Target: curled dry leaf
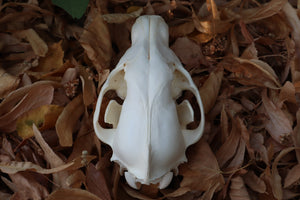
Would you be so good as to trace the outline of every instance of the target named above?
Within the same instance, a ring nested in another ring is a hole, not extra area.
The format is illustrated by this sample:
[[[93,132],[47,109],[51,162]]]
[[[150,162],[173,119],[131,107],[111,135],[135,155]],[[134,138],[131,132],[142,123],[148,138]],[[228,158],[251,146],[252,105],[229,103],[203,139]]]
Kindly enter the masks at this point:
[[[38,199],[42,199],[46,198],[49,194],[49,193],[46,188],[37,181],[33,175],[26,172],[21,172],[23,173],[19,173],[10,175],[10,179],[12,180],[11,184],[6,184],[14,187],[10,187],[15,193],[14,192],[14,197],[11,198],[14,199]],[[3,179],[6,183],[11,182],[7,179]]]
[[[59,142],[61,146],[72,146],[73,142],[73,132],[80,117],[83,113],[85,108],[83,104],[82,95],[79,95],[70,102],[64,109],[58,118],[56,122],[56,128],[57,134],[59,138]]]
[[[297,12],[287,1],[283,7],[283,9],[282,9],[286,17],[288,22],[292,29],[292,33],[293,39],[295,43],[294,51],[295,50],[292,63],[291,70],[292,78],[293,82],[299,81],[300,79],[300,64],[299,66],[300,60],[300,21],[297,14]]]
[[[169,32],[170,36],[176,38],[185,36],[193,32],[195,28],[194,23],[192,21],[189,21],[185,22],[181,24],[169,27]]]
[[[93,194],[85,190],[80,189],[76,189],[72,188],[73,189],[60,189],[50,194],[45,200],[102,200],[104,199],[100,198]]]
[[[43,57],[40,58],[38,62],[39,62],[37,67],[32,68],[32,71],[28,72],[29,74],[37,78],[37,79],[45,77],[45,76],[53,74],[54,72],[58,72],[64,65],[63,60],[64,56],[64,52],[61,46],[62,41],[60,41],[60,42],[52,44],[49,48],[47,54]]]
[[[205,113],[208,113],[212,108],[214,106],[218,96],[222,81],[223,75],[223,68],[217,68],[215,71],[211,72],[208,78],[203,85],[199,90],[203,104],[204,109]]]
[[[90,79],[89,75],[86,70],[82,67],[79,67],[79,71],[80,77],[82,83],[83,97],[83,102],[85,106],[89,106],[91,104],[96,101],[97,98],[95,85],[93,81],[93,80]]]
[[[81,45],[85,50],[86,53],[90,60],[92,61],[96,68],[99,73],[103,68],[108,68],[110,63],[112,52],[111,40],[107,26],[104,22],[101,13],[99,13],[98,9],[94,7],[92,7],[90,12],[88,18],[91,21],[87,21],[87,23],[85,27],[85,29],[80,37],[79,41]]]
[[[16,89],[19,84],[20,80],[18,77],[11,75],[4,70],[4,69],[0,67],[0,98],[3,98],[9,93],[15,89]]]
[[[287,0],[273,0],[259,7],[255,8],[246,9],[241,11],[240,16],[242,20],[246,23],[252,23],[272,16],[278,13],[283,7],[286,4]]]
[[[143,8],[141,7],[134,11],[129,13],[122,13],[106,14],[102,15],[103,20],[107,22],[108,23],[123,23],[130,19],[133,19],[139,16],[140,16],[143,11]]]
[[[46,43],[40,37],[36,32],[35,30],[31,29],[27,29],[16,33],[16,36],[20,38],[25,39],[29,42],[36,55],[42,57],[46,56],[46,55],[48,51],[48,47]]]
[[[30,87],[28,92],[26,92],[20,91],[21,95],[18,97],[22,97],[18,99],[14,99],[13,102],[17,103],[13,108],[12,106],[10,111],[6,113],[2,113],[2,116],[0,116],[0,130],[6,132],[11,132],[15,130],[16,128],[16,119],[24,113],[32,109],[34,109],[40,106],[49,104],[52,102],[54,89],[53,86],[45,84],[45,85],[40,84],[42,85],[37,85]],[[0,110],[4,105],[8,105],[9,106],[13,105],[12,103],[7,101],[3,101],[0,106]],[[14,97],[19,95],[15,94]],[[5,110],[8,109],[6,106]]]
[[[92,193],[96,195],[103,200],[109,200],[113,199],[111,198],[109,190],[103,173],[101,170],[97,170],[93,164],[89,164],[88,168],[87,169],[86,180],[87,178],[87,190]]]
[[[18,118],[17,122],[16,123],[16,128],[18,132],[18,135],[24,139],[26,139],[33,136],[34,134],[32,128],[32,123],[36,124],[40,131],[45,130],[46,130],[54,127],[57,119],[63,109],[64,108],[56,105],[45,105],[38,108],[25,113],[25,114]]]
[[[278,89],[280,86],[279,80],[274,71],[268,64],[262,61],[256,59],[252,59],[248,60],[249,59],[235,58],[228,58],[230,59],[225,59],[219,64],[222,66],[227,70],[233,73],[231,77],[234,81],[235,80],[244,85],[251,86],[255,86],[266,87],[274,89]]]
[[[297,148],[300,148],[300,109],[299,109],[296,114],[297,122],[297,127],[296,125],[293,131],[293,143],[296,148],[297,146],[296,152],[296,156],[299,164],[300,162],[300,149]]]
[[[234,124],[237,124],[236,120],[233,119],[232,126],[232,128],[229,136],[225,142],[219,149],[216,153],[216,157],[221,168],[225,166],[226,162],[228,162],[235,154],[237,150],[239,144],[240,138],[239,128]]]
[[[171,47],[171,48],[180,59],[182,63],[186,65],[185,67],[188,71],[191,70],[191,69],[199,66],[204,58],[202,54],[202,52],[200,46],[193,42],[189,39],[186,37],[181,37],[183,38],[178,38],[175,42]]]
[[[287,188],[292,185],[300,179],[300,164],[298,164],[293,167],[293,168],[289,170],[287,176],[285,178],[284,184],[284,188]]]
[[[216,19],[210,20],[200,20],[193,10],[192,18],[194,23],[195,28],[201,33],[207,34],[210,35],[214,35],[220,33],[224,33],[228,31],[231,27],[232,25],[229,20],[214,20]]]
[[[222,175],[217,161],[215,157],[208,144],[202,139],[188,150],[187,152],[189,163],[179,166],[179,173],[183,176],[183,180],[180,184],[181,187],[187,187],[192,190],[205,191],[211,190],[209,189],[214,188],[213,193],[221,189],[224,184],[224,180]]]
[[[281,151],[277,157],[275,159],[272,165],[271,175],[270,184],[271,185],[273,194],[276,199],[282,199],[283,197],[283,189],[281,183],[281,177],[279,174],[277,167],[280,160],[287,154],[295,149],[294,147],[290,147]]]
[[[288,145],[291,141],[291,135],[293,131],[292,128],[291,123],[287,117],[281,109],[270,100],[267,96],[267,90],[262,91],[262,100],[265,110],[266,115],[267,114],[268,118],[266,121],[265,126],[272,138],[279,143]]]
[[[249,200],[251,199],[245,186],[244,183],[243,179],[239,176],[238,176],[231,179],[231,184],[230,188],[229,195],[232,200]]]
[[[250,187],[253,191],[255,191],[259,193],[265,193],[266,191],[266,185],[264,181],[264,180],[259,177],[257,177],[255,173],[251,170],[252,171],[248,171],[243,177],[243,179],[246,185]]]

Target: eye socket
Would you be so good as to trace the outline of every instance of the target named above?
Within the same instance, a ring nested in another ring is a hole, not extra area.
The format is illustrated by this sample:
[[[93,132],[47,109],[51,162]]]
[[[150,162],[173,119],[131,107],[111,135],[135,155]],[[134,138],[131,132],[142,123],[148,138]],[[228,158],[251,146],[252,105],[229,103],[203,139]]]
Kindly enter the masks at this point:
[[[194,115],[193,114],[194,118],[193,121],[187,124],[186,127],[187,129],[192,130],[196,129],[199,125],[201,120],[200,113],[200,108],[197,102],[197,100],[195,96],[191,91],[187,90],[183,90],[181,94],[176,100],[177,105],[179,105],[185,100],[187,100],[190,104],[192,107]],[[179,116],[182,113],[178,113]]]
[[[113,127],[113,125],[109,123],[106,123],[104,119],[105,119],[105,113],[107,109],[109,104],[112,100],[116,101],[119,105],[123,105],[124,99],[120,98],[115,90],[110,90],[106,92],[103,97],[100,112],[99,119],[98,121],[101,127],[108,129],[112,129]]]

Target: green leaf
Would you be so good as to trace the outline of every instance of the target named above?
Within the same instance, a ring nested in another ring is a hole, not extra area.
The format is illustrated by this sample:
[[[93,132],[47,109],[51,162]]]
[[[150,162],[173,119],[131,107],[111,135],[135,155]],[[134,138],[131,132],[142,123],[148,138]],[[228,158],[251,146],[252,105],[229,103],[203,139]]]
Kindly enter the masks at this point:
[[[52,0],[52,3],[63,9],[70,14],[73,18],[77,18],[77,19],[81,18],[85,11],[88,5],[89,1],[90,0]]]

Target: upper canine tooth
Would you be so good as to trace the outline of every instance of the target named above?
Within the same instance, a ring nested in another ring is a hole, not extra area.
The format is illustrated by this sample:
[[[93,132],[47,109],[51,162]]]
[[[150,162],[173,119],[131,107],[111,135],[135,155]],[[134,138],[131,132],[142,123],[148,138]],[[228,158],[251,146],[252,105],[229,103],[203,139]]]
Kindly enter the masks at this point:
[[[159,183],[159,189],[163,189],[167,187],[170,183],[172,180],[173,176],[173,172],[168,172],[168,173],[164,175]]]

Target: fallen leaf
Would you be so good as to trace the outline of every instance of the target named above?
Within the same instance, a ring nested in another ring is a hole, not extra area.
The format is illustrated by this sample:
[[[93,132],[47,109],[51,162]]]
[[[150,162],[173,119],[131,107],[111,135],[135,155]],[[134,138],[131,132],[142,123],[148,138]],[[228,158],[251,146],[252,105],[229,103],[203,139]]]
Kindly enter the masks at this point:
[[[18,87],[20,80],[18,77],[10,75],[11,74],[6,73],[6,71],[2,68],[0,66],[0,98],[4,98],[9,93]]]
[[[196,29],[201,33],[209,34],[210,35],[214,35],[218,33],[224,33],[228,31],[231,27],[232,25],[230,22],[230,20],[200,20],[193,10],[192,18]]]
[[[106,14],[102,15],[103,20],[107,22],[108,23],[123,23],[130,19],[136,18],[141,15],[142,11],[143,13],[143,8],[141,7],[134,11],[129,13],[122,13]]]
[[[299,108],[296,114],[297,124],[294,129],[293,132],[293,143],[295,147],[299,148],[300,146],[300,111]],[[296,156],[299,164],[300,162],[300,149],[296,149],[295,152],[296,150]]]
[[[56,122],[56,128],[57,134],[59,138],[59,142],[61,146],[72,146],[73,142],[73,132],[78,121],[81,115],[83,114],[84,110],[84,106],[82,101],[82,95],[79,95],[70,102],[64,109],[58,118]]]
[[[284,101],[290,102],[296,104],[295,89],[294,85],[289,81],[288,81],[286,82],[285,82],[284,86],[281,88],[279,96],[281,102],[286,102]]]
[[[195,28],[194,23],[192,21],[188,21],[186,22],[185,22],[181,24],[169,27],[169,33],[170,37],[178,38],[181,37],[185,36],[193,32]]]
[[[102,199],[87,191],[86,190],[78,189],[70,188],[72,189],[60,189],[50,194],[45,200],[102,200]]]
[[[96,195],[103,200],[110,200],[112,199],[108,188],[107,183],[104,176],[102,171],[101,170],[97,170],[93,164],[89,164],[86,175],[87,177],[87,190],[92,193]]]
[[[45,105],[35,109],[31,110],[27,112],[20,117],[18,119],[16,123],[16,128],[18,132],[18,135],[24,139],[26,139],[33,136],[34,134],[32,128],[32,123],[36,124],[40,131],[45,130],[46,130],[54,127],[57,119],[63,109],[64,108],[56,105]]]
[[[45,187],[40,184],[37,180],[35,180],[34,176],[25,172],[21,172],[23,173],[18,173],[10,175],[10,179],[12,180],[12,184],[14,185],[14,188],[12,188],[15,193],[15,195],[19,196],[20,199],[43,199],[49,195],[49,193]]]
[[[254,191],[261,193],[265,193],[266,191],[266,185],[264,181],[259,177],[257,177],[255,173],[251,170],[247,172],[248,173],[243,176],[243,179],[246,185],[248,186]]]
[[[180,59],[182,63],[186,65],[185,69],[186,68],[189,71],[193,68],[200,66],[204,57],[202,54],[201,47],[186,37],[181,37],[183,38],[177,38],[177,39],[173,45],[172,44],[171,48]]]
[[[296,164],[298,165],[293,166],[293,168],[291,168],[288,172],[287,176],[285,178],[284,184],[284,188],[288,188],[289,187],[300,179],[300,164]]]
[[[263,87],[267,87],[273,89],[278,89],[280,86],[279,80],[274,71],[268,64],[262,61],[255,59],[247,60],[249,59],[235,58],[228,58],[230,59],[225,59],[219,64],[222,66],[227,70],[233,73],[231,77],[230,78],[237,81],[242,84],[245,85],[249,86],[253,85]]]
[[[263,160],[267,166],[268,164],[269,166],[269,161],[268,154],[267,150],[264,144],[264,137],[259,133],[255,133],[257,134],[252,134],[250,140],[250,144],[252,149],[253,147],[254,151],[258,153],[257,160]]]
[[[183,176],[183,180],[180,184],[181,187],[187,187],[192,190],[205,191],[210,190],[210,188],[214,188],[215,190],[214,192],[219,190],[224,184],[224,180],[222,175],[217,161],[215,157],[208,144],[202,139],[190,148],[187,153],[189,162],[180,166],[179,167],[179,174]],[[217,188],[213,187],[218,184]]]
[[[282,110],[271,101],[267,96],[267,90],[262,91],[262,99],[263,105],[265,109],[265,113],[267,114],[268,118],[268,120],[266,120],[265,126],[268,131],[268,132],[272,137],[274,140],[281,144],[285,144],[287,145],[291,142],[289,138],[290,138],[293,131],[292,128],[291,123],[287,117]]]
[[[68,177],[67,177],[66,181],[66,185],[70,187],[71,188],[79,188],[83,185],[86,185],[86,177],[84,173],[80,170],[78,170],[74,171],[72,174],[72,171]]]
[[[295,149],[294,147],[290,147],[281,151],[277,157],[275,159],[272,165],[271,176],[270,184],[272,188],[273,194],[276,199],[282,199],[283,195],[283,191],[281,183],[281,176],[279,175],[277,167],[280,160],[287,154]]]
[[[16,36],[20,38],[25,39],[29,42],[36,55],[42,57],[46,56],[46,55],[48,51],[48,47],[47,45],[40,37],[36,32],[36,31],[30,28],[16,33]]]
[[[0,117],[0,130],[6,132],[11,132],[15,130],[16,128],[16,121],[19,116],[28,111],[44,105],[50,104],[52,102],[54,89],[53,86],[49,85],[36,85],[35,87],[31,87],[26,95],[21,98],[23,99],[19,99],[19,101],[13,108],[13,109],[1,116]],[[11,105],[9,102],[6,104]],[[5,104],[3,100],[2,104]],[[16,99],[14,99],[15,103]],[[0,107],[2,106],[4,105],[0,105]]]
[[[300,21],[297,14],[297,12],[288,2],[286,3],[285,3],[282,9],[290,26],[292,27],[292,37],[295,43],[295,50],[294,55],[292,59],[293,64],[291,65],[291,69],[292,81],[295,82],[299,81],[300,79],[300,64],[299,66],[300,60],[300,36]]]
[[[211,72],[208,78],[204,83],[202,87],[199,90],[200,95],[201,93],[201,98],[202,100],[205,113],[208,113],[213,107],[214,106],[218,96],[222,81],[223,75],[223,69],[221,68],[217,68],[215,71]]]
[[[241,17],[245,23],[252,23],[272,16],[278,13],[283,7],[287,1],[288,0],[273,0],[269,2],[262,5],[262,6],[255,8],[251,8],[242,10],[240,14],[241,16]]]
[[[233,125],[229,136],[225,142],[218,150],[216,153],[216,157],[221,168],[223,168],[228,161],[234,156],[237,150],[239,144],[240,138],[239,128],[237,126]],[[236,124],[237,123],[236,120],[233,120],[232,124]]]
[[[110,39],[110,35],[107,27],[103,20],[102,16],[99,12],[96,7],[92,6],[91,10],[89,13],[87,23],[85,26],[85,29],[80,37],[79,41],[82,46],[85,50],[86,53],[95,66],[98,72],[100,72],[104,69],[109,67],[112,53],[112,48]]]
[[[5,193],[0,191],[0,199],[5,200],[10,200],[12,195],[8,193]]]
[[[96,101],[97,98],[95,85],[93,81],[89,78],[89,74],[87,72],[83,67],[79,67],[79,71],[80,77],[82,84],[83,98],[83,102],[85,106],[88,106]]]
[[[60,41],[60,42],[52,44],[49,48],[47,54],[43,57],[39,59],[39,63],[37,67],[32,68],[33,71],[35,72],[39,72],[39,76],[41,76],[47,73],[57,70],[63,66],[63,64],[64,52],[61,46],[62,41]]]
[[[244,183],[243,179],[239,176],[238,176],[231,179],[231,184],[230,188],[229,195],[232,200],[249,200],[251,199],[245,186]]]

